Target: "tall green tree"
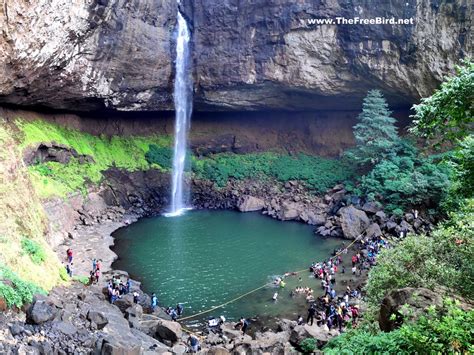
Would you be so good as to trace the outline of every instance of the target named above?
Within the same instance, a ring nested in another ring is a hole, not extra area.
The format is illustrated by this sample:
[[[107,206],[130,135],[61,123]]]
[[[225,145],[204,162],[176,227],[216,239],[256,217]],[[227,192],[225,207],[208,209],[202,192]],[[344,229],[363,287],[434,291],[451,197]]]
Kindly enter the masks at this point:
[[[388,105],[382,93],[378,90],[370,90],[363,102],[363,109],[361,113],[358,117],[359,123],[354,126],[354,133],[356,141],[356,147],[345,154],[350,158],[360,165],[374,165],[378,162],[386,158],[395,154],[399,141],[397,129],[395,125],[396,121],[391,115],[391,111],[388,109]]]
[[[415,111],[413,124],[411,131],[416,134],[426,138],[431,138],[435,139],[437,143],[445,141],[461,140],[472,132],[474,127],[474,62],[466,59],[461,66],[456,67],[456,75],[443,82],[440,87],[432,96],[422,99],[420,104],[412,106]]]

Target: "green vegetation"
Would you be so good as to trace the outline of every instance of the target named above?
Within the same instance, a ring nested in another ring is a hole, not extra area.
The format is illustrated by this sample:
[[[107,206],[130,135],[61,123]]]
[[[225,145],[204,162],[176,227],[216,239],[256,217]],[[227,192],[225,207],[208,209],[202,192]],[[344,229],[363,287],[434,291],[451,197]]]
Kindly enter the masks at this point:
[[[403,324],[400,328],[388,333],[382,332],[372,332],[367,329],[361,329],[351,330],[332,340],[324,349],[324,354],[413,354],[472,353],[474,349],[472,340],[474,325],[474,311],[465,312],[451,301],[447,301],[445,306],[439,310],[431,308],[415,322]]]
[[[75,281],[81,282],[82,284],[87,285],[89,284],[89,278],[87,276],[83,276],[77,275],[79,276],[74,276],[71,278]]]
[[[446,198],[450,185],[450,166],[442,162],[442,156],[424,156],[409,139],[402,139],[398,136],[394,118],[390,117],[386,101],[381,93],[372,89],[364,100],[363,111],[359,117],[360,122],[354,128],[354,134],[356,138],[357,147],[346,152],[346,156],[362,167],[366,173],[360,180],[357,188],[352,188],[354,193],[365,196],[370,200],[378,200],[383,202],[387,211],[400,213],[410,206],[422,206],[426,208],[432,208],[439,205],[442,200]]]
[[[339,160],[324,158],[302,154],[295,156],[291,156],[280,154],[266,152],[268,153],[257,153],[240,155],[228,153],[213,155],[215,156],[194,161],[193,170],[198,178],[214,181],[220,187],[224,186],[230,178],[240,180],[252,178],[267,179],[272,178],[282,182],[293,180],[299,180],[305,183],[308,188],[316,192],[323,192],[332,187],[339,182],[343,182],[351,178],[354,172],[346,162]]]
[[[0,119],[0,182],[0,202],[0,229],[2,238],[0,240],[0,264],[15,272],[21,280],[31,282],[36,285],[40,285],[43,289],[48,290],[61,282],[59,271],[60,264],[54,252],[44,239],[46,224],[46,219],[43,208],[32,187],[28,171],[21,160],[22,155],[19,149],[14,132],[5,121]],[[25,251],[25,247],[33,252],[37,251],[33,256]],[[33,243],[24,242],[25,237]],[[32,243],[37,247],[29,248]],[[12,291],[7,288],[4,292]]]
[[[150,144],[148,152],[144,155],[146,160],[149,164],[155,164],[160,166],[164,169],[172,169],[172,164],[173,152],[170,147],[160,147],[154,144]]]
[[[307,338],[303,340],[299,343],[299,347],[300,346],[302,352],[306,354],[310,354],[314,353],[317,348],[317,343],[316,339],[312,338]]]
[[[442,140],[437,134],[444,134],[444,127],[448,126],[447,138],[454,139],[454,153],[445,155],[441,164],[435,165],[437,157],[430,161],[418,162],[418,169],[426,165],[421,174],[431,177],[425,181],[418,174],[410,178],[416,182],[409,184],[405,181],[403,170],[392,174],[397,168],[390,164],[394,161],[393,157],[384,162],[385,172],[378,163],[362,182],[368,185],[374,185],[373,190],[386,194],[387,183],[378,185],[378,181],[400,182],[400,198],[411,199],[408,193],[415,187],[425,194],[436,196],[441,193],[447,196],[444,202],[448,209],[448,218],[429,235],[410,235],[391,249],[385,250],[379,255],[376,266],[371,269],[366,289],[366,297],[369,308],[366,321],[361,324],[359,328],[352,330],[333,340],[324,348],[326,354],[337,354],[382,353],[387,354],[430,353],[473,353],[474,311],[464,311],[450,301],[441,309],[430,309],[416,321],[405,320],[401,327],[388,333],[383,333],[373,327],[374,315],[385,295],[391,290],[406,287],[427,287],[433,289],[441,287],[470,299],[474,297],[474,219],[473,177],[474,173],[472,123],[472,65],[468,76],[465,71],[460,71],[459,77],[450,79],[439,91],[416,107],[418,118],[413,129],[416,133]],[[398,159],[405,159],[405,169],[412,170],[410,163],[420,159],[419,153],[411,154],[405,149],[397,152]],[[444,180],[449,172],[451,185],[435,180]],[[432,193],[422,189],[429,184],[436,189]],[[445,170],[448,165],[452,168]]]
[[[450,180],[451,169],[449,164],[445,163],[442,156],[435,155],[431,156],[424,156],[420,154],[416,147],[406,140],[403,143],[404,148],[399,150],[398,154],[376,164],[371,171],[361,178],[359,189],[357,191],[373,200],[376,199],[383,202],[385,210],[392,212],[398,209],[405,210],[411,206],[422,206],[429,207],[438,206],[442,200],[446,198],[451,183]]]
[[[115,167],[132,171],[149,169],[150,165],[145,156],[151,146],[168,148],[171,142],[170,137],[159,136],[139,137],[96,136],[76,130],[66,128],[56,124],[40,120],[28,121],[17,120],[16,123],[22,133],[21,142],[22,149],[41,142],[54,142],[76,150],[79,154],[90,156],[94,162],[80,163],[77,159],[73,159],[67,164],[51,162],[31,166],[29,170],[35,189],[41,197],[59,196],[63,197],[72,192],[79,190],[85,191],[88,184],[98,184],[102,178],[102,171],[112,167]],[[161,167],[165,168],[169,167],[169,161],[166,166]]]
[[[391,113],[388,109],[388,105],[384,97],[380,91],[376,90],[370,90],[364,100],[362,113],[358,117],[359,123],[353,127],[356,141],[356,147],[346,152],[346,156],[350,158],[357,164],[362,166],[375,164],[393,155],[396,151],[399,141],[397,130],[395,125],[396,121],[391,115]]]
[[[38,286],[30,282],[25,281],[7,267],[0,265],[0,298],[3,298],[6,302],[8,307],[14,307],[12,306],[20,307],[24,304],[30,303],[33,299],[33,295],[39,293],[45,294],[44,290]]]
[[[32,261],[37,264],[40,264],[45,261],[46,257],[45,251],[44,250],[41,245],[33,240],[27,238],[23,238],[21,242],[22,248],[25,253],[29,255]]]
[[[420,104],[412,106],[415,111],[413,126],[411,131],[416,134],[428,138],[434,138],[437,142],[459,140],[472,133],[474,121],[474,62],[467,60],[461,66],[457,67],[457,74],[442,83],[440,88],[430,97],[422,99]]]
[[[368,300],[373,304],[378,305],[386,293],[394,289],[406,287],[424,287],[433,288],[438,285],[444,286],[460,294],[470,298],[474,298],[474,266],[472,262],[474,258],[474,201],[472,200],[462,210],[451,214],[451,218],[436,229],[430,236],[420,235],[410,235],[398,244],[396,248],[384,250],[379,257],[377,265],[369,275],[369,280],[366,288]]]

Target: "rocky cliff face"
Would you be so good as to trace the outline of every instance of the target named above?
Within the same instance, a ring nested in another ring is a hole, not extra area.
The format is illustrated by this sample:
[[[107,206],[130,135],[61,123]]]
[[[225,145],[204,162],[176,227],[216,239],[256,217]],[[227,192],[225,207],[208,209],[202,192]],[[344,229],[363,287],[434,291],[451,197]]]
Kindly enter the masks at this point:
[[[183,10],[193,29],[195,98],[197,110],[318,109],[357,109],[366,90],[377,87],[386,93],[392,106],[404,106],[430,94],[445,74],[451,73],[458,59],[472,52],[472,8],[469,0],[398,0],[392,1],[356,0],[261,0],[249,2],[234,0],[186,0]],[[0,10],[0,102],[22,105],[38,105],[75,110],[88,110],[106,107],[122,110],[167,110],[172,108],[172,96],[174,44],[173,33],[177,8],[176,0],[94,0],[80,1],[58,0],[32,2],[25,0],[2,0]],[[379,16],[414,19],[414,25],[333,25],[307,26],[308,18],[333,18],[337,16],[368,18]]]

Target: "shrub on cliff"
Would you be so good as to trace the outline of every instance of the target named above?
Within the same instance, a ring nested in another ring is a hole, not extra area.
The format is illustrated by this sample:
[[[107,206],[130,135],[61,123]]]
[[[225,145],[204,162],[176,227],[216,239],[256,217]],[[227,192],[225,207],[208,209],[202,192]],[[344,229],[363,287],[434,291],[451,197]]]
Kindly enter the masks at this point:
[[[145,158],[149,164],[157,164],[164,169],[172,169],[172,162],[173,154],[172,150],[168,147],[160,147],[154,144],[149,145],[149,150],[145,153]]]
[[[351,330],[331,340],[323,350],[325,354],[431,354],[451,353],[461,354],[474,352],[472,341],[472,329],[474,329],[474,311],[465,311],[459,308],[455,303],[448,301],[443,309],[437,309],[431,308],[415,322],[407,322],[397,329],[387,333],[379,331],[372,331],[363,328]]]
[[[41,288],[33,283],[22,280],[18,275],[6,267],[1,265],[0,266],[0,298],[3,298],[6,302],[8,307],[14,307],[12,306],[20,307],[24,304],[31,303],[34,294],[39,294],[37,293],[45,294],[45,291]]]
[[[32,261],[37,264],[41,264],[46,258],[46,255],[44,250],[40,244],[33,240],[24,237],[21,242],[22,248],[25,253],[29,255]]]
[[[358,117],[359,123],[354,126],[354,134],[356,142],[356,147],[346,152],[346,156],[353,160],[356,164],[364,166],[367,165],[373,165],[394,154],[396,150],[399,139],[395,124],[396,120],[391,115],[391,111],[388,110],[388,105],[384,97],[380,91],[376,90],[370,90],[363,102],[363,108]]]

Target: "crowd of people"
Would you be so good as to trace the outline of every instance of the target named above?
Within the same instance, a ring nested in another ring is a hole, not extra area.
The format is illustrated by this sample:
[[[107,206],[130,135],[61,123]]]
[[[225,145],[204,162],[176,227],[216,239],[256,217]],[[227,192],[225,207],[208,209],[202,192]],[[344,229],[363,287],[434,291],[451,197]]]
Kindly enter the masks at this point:
[[[348,253],[348,248],[343,248],[334,252],[334,256],[325,261],[316,263],[312,263],[309,269],[316,279],[321,280],[321,288],[324,293],[317,301],[307,296],[307,300],[310,304],[306,320],[306,324],[313,325],[315,319],[318,326],[327,326],[329,330],[334,329],[342,331],[349,323],[356,327],[359,314],[358,298],[360,297],[360,291],[356,288],[352,289],[348,284],[344,291],[336,291],[336,285],[339,275],[345,274],[345,267],[342,256]],[[379,252],[384,248],[388,247],[386,240],[381,237],[374,237],[359,240],[360,248],[354,253],[350,259],[351,263],[352,276],[357,277],[361,275],[363,271],[368,269],[376,264],[376,258]],[[292,294],[308,293],[308,287],[297,287]],[[297,319],[298,324],[304,324],[303,318],[300,314]],[[338,287],[339,290],[343,289],[343,287]]]

